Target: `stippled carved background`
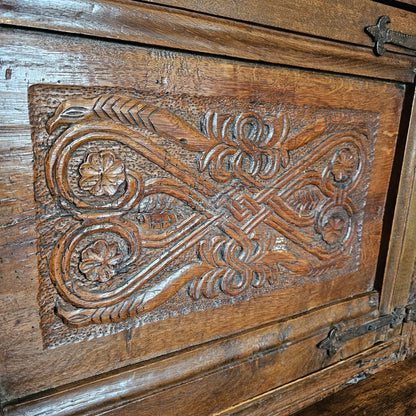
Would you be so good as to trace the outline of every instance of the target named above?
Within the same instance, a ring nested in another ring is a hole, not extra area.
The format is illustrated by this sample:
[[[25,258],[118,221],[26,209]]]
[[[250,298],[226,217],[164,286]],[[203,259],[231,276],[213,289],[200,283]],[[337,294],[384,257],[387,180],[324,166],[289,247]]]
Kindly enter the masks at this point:
[[[269,292],[344,275],[357,270],[360,256],[361,230],[374,149],[377,121],[376,114],[345,109],[300,107],[272,102],[255,102],[220,96],[212,97],[166,94],[160,95],[131,90],[37,85],[30,90],[30,104],[35,160],[35,194],[38,206],[39,260],[40,279],[39,306],[45,345],[49,347],[107,334],[180,314],[220,307],[223,303],[244,302]]]

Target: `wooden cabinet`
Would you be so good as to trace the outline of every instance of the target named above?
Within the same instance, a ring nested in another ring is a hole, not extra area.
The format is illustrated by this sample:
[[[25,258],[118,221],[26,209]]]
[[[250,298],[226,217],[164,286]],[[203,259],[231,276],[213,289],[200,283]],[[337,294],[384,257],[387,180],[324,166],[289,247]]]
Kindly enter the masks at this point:
[[[394,46],[382,57],[375,57],[363,28],[376,22],[379,15],[389,14],[394,30],[416,31],[413,11],[370,2],[331,2],[330,15],[322,16],[323,1],[222,3],[189,1],[152,3],[127,1],[19,2],[7,0],[1,4],[0,82],[1,182],[1,395],[4,414],[119,414],[162,415],[289,414],[359,378],[403,359],[414,352],[414,223],[414,118],[412,111],[415,56]]]

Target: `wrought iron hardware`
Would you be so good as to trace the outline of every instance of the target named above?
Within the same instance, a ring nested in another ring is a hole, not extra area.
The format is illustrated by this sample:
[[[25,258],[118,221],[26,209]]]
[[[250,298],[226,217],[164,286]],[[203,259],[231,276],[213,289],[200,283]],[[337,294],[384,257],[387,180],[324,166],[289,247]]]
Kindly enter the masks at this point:
[[[390,22],[390,18],[387,16],[380,16],[376,24],[376,25],[366,27],[365,30],[374,40],[374,51],[376,55],[380,56],[384,54],[385,50],[385,44],[388,43],[416,51],[416,35],[410,35],[388,29],[387,26]]]
[[[317,345],[318,348],[326,350],[330,357],[334,356],[339,349],[349,340],[362,336],[368,333],[373,332],[383,327],[388,326],[392,328],[396,327],[404,321],[408,320],[412,320],[416,321],[416,305],[410,305],[406,308],[401,306],[394,309],[394,311],[390,314],[381,316],[374,320],[357,326],[342,330],[343,324],[338,324],[331,329],[327,337]],[[415,307],[410,314],[409,311],[410,306]]]

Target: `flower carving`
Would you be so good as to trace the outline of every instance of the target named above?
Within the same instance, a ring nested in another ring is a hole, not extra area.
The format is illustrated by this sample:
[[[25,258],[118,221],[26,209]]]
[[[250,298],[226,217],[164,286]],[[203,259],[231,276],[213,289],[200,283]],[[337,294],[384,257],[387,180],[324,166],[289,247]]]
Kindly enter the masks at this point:
[[[118,188],[126,179],[125,168],[124,163],[115,156],[113,152],[109,151],[104,151],[97,153],[90,153],[85,162],[82,163],[79,169],[81,177],[79,183],[80,189],[88,191],[95,196],[101,196],[103,195],[112,196],[117,192]]]
[[[331,216],[328,220],[324,227],[323,239],[329,244],[333,245],[339,242],[344,234],[345,230],[345,224],[346,226],[345,220],[337,216]]]
[[[341,151],[337,152],[333,160],[332,165],[332,173],[336,182],[344,182],[349,179],[352,175],[355,169],[355,164],[354,157],[352,153],[349,149],[342,149]]]
[[[115,267],[123,260],[123,255],[120,250],[119,244],[116,242],[108,242],[100,239],[93,244],[84,249],[81,255],[81,262],[79,266],[80,271],[85,275],[88,280],[93,281],[97,281],[103,283],[111,279],[116,274]]]

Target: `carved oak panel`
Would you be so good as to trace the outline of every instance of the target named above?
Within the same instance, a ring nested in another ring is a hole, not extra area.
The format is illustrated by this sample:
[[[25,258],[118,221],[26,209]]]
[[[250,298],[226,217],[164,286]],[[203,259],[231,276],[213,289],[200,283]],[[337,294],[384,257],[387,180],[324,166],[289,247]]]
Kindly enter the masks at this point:
[[[244,302],[267,293],[312,282],[321,282],[356,271],[359,264],[362,225],[377,130],[377,114],[343,108],[323,108],[246,100],[223,96],[210,97],[181,94],[159,94],[132,90],[38,85],[31,89],[30,101],[35,161],[35,193],[38,209],[38,235],[40,283],[39,303],[44,343],[48,347],[116,332],[131,327],[193,311],[217,308],[226,303]]]

